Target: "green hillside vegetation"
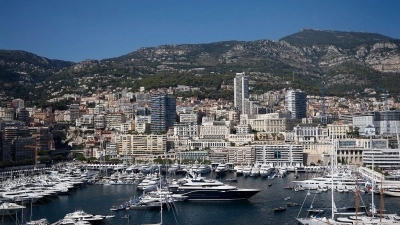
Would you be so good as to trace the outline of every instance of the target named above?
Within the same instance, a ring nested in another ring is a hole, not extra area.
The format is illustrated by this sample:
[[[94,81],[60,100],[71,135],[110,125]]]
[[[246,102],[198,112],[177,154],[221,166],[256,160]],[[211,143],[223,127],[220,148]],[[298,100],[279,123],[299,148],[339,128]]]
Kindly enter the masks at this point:
[[[280,39],[289,43],[295,46],[301,46],[308,45],[306,46],[317,45],[333,45],[342,48],[352,48],[356,46],[373,43],[380,42],[384,42],[392,39],[392,38],[379,34],[375,33],[361,32],[354,32],[332,31],[328,31],[308,29],[303,29],[302,31],[285,37]]]

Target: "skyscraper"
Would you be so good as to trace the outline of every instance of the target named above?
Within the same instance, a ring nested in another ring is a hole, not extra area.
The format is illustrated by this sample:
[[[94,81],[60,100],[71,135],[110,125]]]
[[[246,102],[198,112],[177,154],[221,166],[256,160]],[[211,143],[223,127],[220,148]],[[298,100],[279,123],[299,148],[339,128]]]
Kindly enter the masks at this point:
[[[286,110],[291,112],[293,120],[294,119],[299,119],[306,118],[307,103],[306,98],[306,94],[303,92],[299,90],[288,90],[285,97],[285,106]]]
[[[173,126],[175,122],[176,106],[176,100],[175,98],[164,93],[160,93],[152,95],[151,100],[151,133],[156,134],[162,132],[166,132],[169,128]]]
[[[244,108],[245,106],[245,99],[249,98],[249,78],[244,72],[242,73],[236,73],[236,77],[234,79],[234,105],[239,111],[241,113],[245,112]]]

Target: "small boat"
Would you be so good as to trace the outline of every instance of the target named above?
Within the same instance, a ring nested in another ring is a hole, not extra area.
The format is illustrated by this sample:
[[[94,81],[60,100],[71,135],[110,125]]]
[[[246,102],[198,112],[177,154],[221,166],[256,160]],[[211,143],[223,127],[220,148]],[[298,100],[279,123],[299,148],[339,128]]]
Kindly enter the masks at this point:
[[[287,207],[292,207],[300,205],[298,204],[300,203],[292,202],[288,202],[287,205]]]
[[[227,179],[226,180],[226,181],[231,182],[237,182],[237,179],[233,178],[229,178]]]
[[[274,211],[275,212],[279,212],[284,211],[287,209],[283,207],[278,207],[273,209]]]
[[[293,189],[293,188],[289,186],[285,186],[284,189]]]
[[[287,197],[283,200],[290,200],[291,198],[292,197]]]
[[[107,219],[108,218],[114,218],[116,216],[114,215],[108,215],[104,217]]]
[[[272,186],[271,182],[270,184],[269,182],[268,187]]]
[[[310,209],[306,211],[310,212],[308,213],[318,214],[324,212],[324,210],[320,209]]]

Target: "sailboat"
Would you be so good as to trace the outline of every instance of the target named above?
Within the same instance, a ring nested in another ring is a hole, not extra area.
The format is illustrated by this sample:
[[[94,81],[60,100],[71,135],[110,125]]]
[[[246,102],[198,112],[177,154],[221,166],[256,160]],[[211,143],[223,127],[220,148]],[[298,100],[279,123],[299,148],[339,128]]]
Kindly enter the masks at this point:
[[[333,180],[332,178],[331,189],[332,208],[331,211],[331,218],[314,216],[311,216],[307,218],[296,218],[301,224],[314,225],[328,224],[335,225],[345,225],[349,224],[368,225],[383,225],[396,224],[400,224],[400,217],[397,216],[397,214],[387,214],[383,215],[381,210],[380,217],[375,217],[376,213],[376,209],[373,200],[373,190],[374,184],[372,184],[372,197],[371,212],[371,216],[362,215],[357,212],[353,215],[345,215],[348,217],[339,217],[335,219],[335,214],[339,214],[336,207],[334,200],[333,190]],[[335,149],[335,144],[333,138],[334,135],[332,135],[332,152],[331,163],[332,167],[333,167],[333,160]],[[374,182],[374,176],[373,174],[372,182]],[[373,163],[371,168],[374,168]],[[333,175],[333,168],[332,168],[332,173]],[[358,208],[358,206],[355,207]]]
[[[159,197],[160,199],[159,203],[160,201],[160,223],[150,224],[142,224],[145,225],[162,225],[163,223],[163,218],[162,214],[163,210],[163,205],[162,196],[164,195],[160,194]],[[161,166],[159,169],[160,182],[160,186],[159,184],[160,192],[162,187],[161,184],[162,184],[161,179],[162,175],[161,177]],[[168,204],[168,202],[165,203]]]

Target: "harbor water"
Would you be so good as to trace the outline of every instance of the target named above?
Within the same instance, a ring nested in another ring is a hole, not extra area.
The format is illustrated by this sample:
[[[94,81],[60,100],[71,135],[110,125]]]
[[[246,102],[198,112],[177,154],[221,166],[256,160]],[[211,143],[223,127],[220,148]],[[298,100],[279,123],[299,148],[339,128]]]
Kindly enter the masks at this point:
[[[237,178],[237,182],[230,183],[240,188],[258,188],[263,190],[248,200],[232,201],[192,201],[176,202],[174,210],[163,209],[163,224],[199,225],[210,224],[235,224],[239,225],[252,224],[298,224],[295,218],[299,216],[307,216],[307,209],[314,208],[323,209],[329,218],[331,214],[331,191],[315,194],[314,190],[296,191],[283,187],[293,186],[294,173],[292,173],[283,178],[277,178],[270,180],[260,177],[236,177],[234,172],[218,178],[215,173],[211,173],[205,176],[223,181],[229,178]],[[28,205],[24,211],[16,216],[2,216],[1,225],[21,224],[21,222],[46,218],[52,223],[61,219],[67,214],[79,209],[91,214],[110,215],[116,216],[104,220],[104,224],[137,224],[156,223],[160,221],[160,210],[133,209],[117,211],[110,211],[110,206],[119,205],[142,194],[136,190],[136,185],[87,185],[66,196],[59,196],[41,203],[36,203],[32,206]],[[347,207],[355,204],[355,193],[340,193],[334,192],[336,207]],[[386,213],[400,213],[400,198],[384,197],[384,203]],[[368,206],[371,202],[371,194],[362,194],[358,205]],[[313,178],[314,173],[299,173],[299,179]],[[380,198],[377,194],[374,199],[376,207],[380,206]],[[300,206],[287,207],[287,202],[297,202]],[[285,207],[285,211],[273,212],[275,207]],[[289,201],[284,199],[290,197]]]

